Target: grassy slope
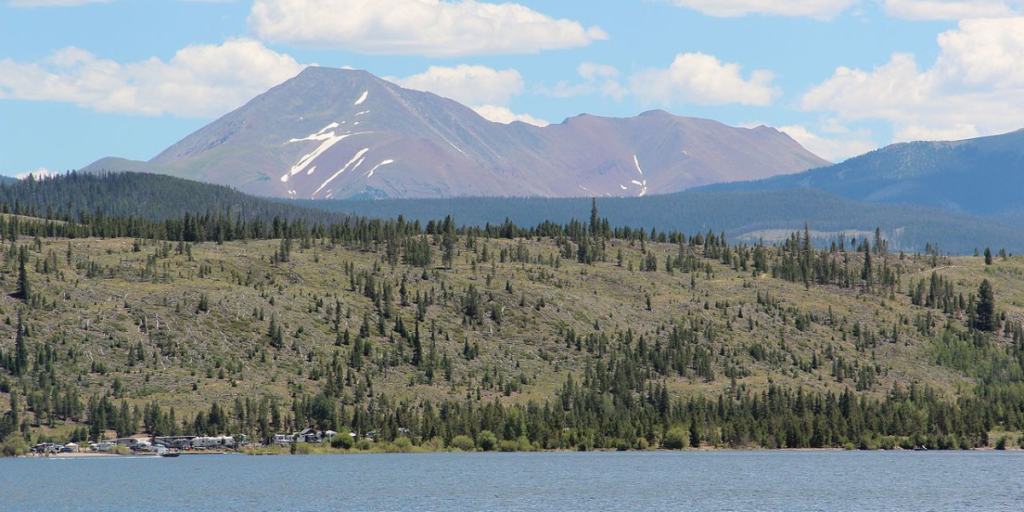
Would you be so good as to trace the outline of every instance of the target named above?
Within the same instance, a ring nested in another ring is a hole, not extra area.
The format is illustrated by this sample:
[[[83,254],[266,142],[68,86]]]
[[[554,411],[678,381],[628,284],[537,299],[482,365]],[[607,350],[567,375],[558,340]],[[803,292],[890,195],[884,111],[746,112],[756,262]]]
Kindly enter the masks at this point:
[[[37,292],[57,302],[54,311],[28,311],[31,349],[51,340],[62,354],[74,349],[78,360],[60,359],[59,372],[66,380],[78,379],[83,398],[109,391],[116,376],[126,386],[128,401],[140,404],[153,400],[189,413],[208,408],[212,400],[227,405],[237,397],[277,396],[287,405],[290,394],[316,393],[322,383],[308,378],[312,369],[329,360],[336,349],[346,358],[350,347],[335,347],[331,308],[336,298],[342,305],[342,328],[357,334],[365,311],[371,314],[375,360],[398,347],[376,331],[372,302],[360,293],[350,292],[344,265],[353,264],[357,274],[364,270],[397,283],[406,276],[411,297],[432,291],[437,298],[421,328],[425,347],[429,347],[431,321],[436,321],[438,358],[445,354],[455,362],[452,382],[425,383],[421,371],[405,363],[385,369],[369,364],[374,388],[397,398],[473,396],[490,373],[492,382],[526,378],[528,384],[504,400],[548,399],[571,371],[579,376],[589,354],[565,346],[563,332],[569,328],[586,335],[599,329],[610,334],[630,328],[653,344],[675,322],[715,330],[714,341],[700,341],[714,352],[715,379],[710,382],[692,375],[669,382],[674,393],[716,393],[731,386],[725,367],[741,368],[747,375],[736,382],[757,390],[772,382],[818,389],[854,386],[852,379],[837,383],[825,359],[817,370],[803,371],[792,361],[822,357],[830,344],[837,355],[861,365],[879,365],[882,371],[870,394],[884,394],[895,383],[925,382],[952,395],[972,381],[933,363],[932,342],[916,333],[912,320],[926,310],[912,305],[904,294],[885,298],[832,287],[806,287],[764,276],[756,278],[712,261],[713,274],[692,274],[630,271],[610,261],[587,266],[563,259],[560,266],[515,263],[470,263],[480,257],[461,243],[454,270],[432,269],[423,281],[421,269],[383,264],[383,253],[316,244],[307,250],[294,249],[290,263],[270,264],[270,257],[280,246],[278,241],[196,245],[192,250],[194,262],[176,252],[157,260],[157,279],[140,277],[148,258],[163,242],[133,251],[133,240],[46,240],[32,258],[55,252],[61,269],[45,276],[29,271]],[[986,268],[980,258],[954,258],[938,265],[965,295],[974,291],[983,277],[994,281],[999,308],[1018,322],[1024,315],[1024,258],[1014,258]],[[858,321],[868,329],[887,330],[902,316],[911,322],[900,326],[900,343],[883,342],[873,350],[859,351],[826,321],[829,309],[848,328]],[[0,326],[0,349],[11,351],[21,301],[10,296],[17,279],[15,259],[8,260],[0,284],[0,317],[10,322]],[[495,304],[505,312],[501,326],[488,318],[477,325],[464,323],[458,297],[472,283],[483,295],[485,309]],[[495,261],[502,247],[513,250],[520,243],[546,261],[558,251],[551,241],[477,241],[478,253],[485,244]],[[902,286],[927,275],[931,268],[925,258],[891,259],[907,271]],[[267,328],[274,314],[285,326],[285,349],[268,348]],[[622,244],[626,259],[639,268],[640,247],[611,241],[606,252],[613,256]],[[790,306],[819,318],[805,333],[796,329]],[[755,298],[759,291],[781,301],[782,310],[758,308]],[[678,250],[675,245],[649,244],[661,264]],[[129,349],[141,342],[146,354],[146,363],[128,366]],[[460,355],[466,339],[481,346],[481,357],[468,361]],[[412,331],[416,305],[396,306],[396,311]],[[762,343],[770,357],[755,362],[747,347]],[[89,261],[102,267],[99,277],[86,277]],[[484,401],[501,395],[499,388],[482,389]],[[196,313],[200,298],[206,295],[210,311]],[[104,363],[106,375],[90,371],[93,361]],[[65,264],[68,246],[78,267]],[[456,292],[445,302],[441,286]],[[264,311],[263,322],[253,317],[254,309]],[[0,409],[9,406],[6,396],[0,398]],[[212,273],[199,278],[203,265]],[[645,309],[648,293],[654,308]],[[514,293],[504,291],[509,281]]]

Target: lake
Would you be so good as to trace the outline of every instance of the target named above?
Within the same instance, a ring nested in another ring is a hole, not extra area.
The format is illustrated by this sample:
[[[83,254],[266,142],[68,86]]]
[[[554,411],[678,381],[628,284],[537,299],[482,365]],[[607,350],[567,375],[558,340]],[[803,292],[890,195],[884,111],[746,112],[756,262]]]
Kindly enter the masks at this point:
[[[0,459],[0,511],[72,511],[136,512],[141,511],[487,511],[854,511],[1018,511],[1024,508],[1024,452],[860,452],[814,451],[714,452],[623,452],[619,453],[451,454],[296,456],[185,455],[178,458],[145,457]]]

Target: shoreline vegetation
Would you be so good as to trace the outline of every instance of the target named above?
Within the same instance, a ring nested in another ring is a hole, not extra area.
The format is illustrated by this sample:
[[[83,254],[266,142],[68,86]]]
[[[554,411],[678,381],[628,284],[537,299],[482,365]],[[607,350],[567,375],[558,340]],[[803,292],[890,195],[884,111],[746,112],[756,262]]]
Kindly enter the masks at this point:
[[[501,442],[496,445],[490,443],[486,434],[482,436],[482,444],[465,436],[460,436],[447,445],[442,439],[437,438],[415,444],[409,438],[401,437],[392,442],[373,443],[367,440],[353,443],[296,443],[286,446],[244,446],[237,449],[228,449],[203,451],[185,450],[176,453],[189,456],[219,455],[275,456],[284,455],[347,455],[392,454],[469,453],[570,453],[593,452],[652,452],[779,451],[1016,451],[1024,449],[1021,445],[1024,432],[991,432],[988,438],[997,440],[992,445],[966,448],[929,448],[923,445],[912,445],[908,439],[885,438],[873,444],[855,445],[851,443],[838,447],[802,448],[768,448],[756,446],[738,447],[703,445],[691,446],[687,437],[664,440],[661,446],[638,449],[612,448],[597,448],[588,450],[572,449],[543,449],[523,438],[516,442]],[[120,446],[106,452],[80,451],[65,453],[21,453],[14,456],[31,458],[132,457],[160,457],[159,453],[139,453]]]
[[[807,226],[778,243],[736,243],[711,230],[692,233],[611,226],[592,202],[589,220],[564,224],[460,226],[452,217],[426,223],[352,218],[322,222],[214,210],[153,220],[66,209],[83,201],[71,191],[53,192],[67,177],[23,187],[49,190],[46,201],[0,204],[0,287],[0,453],[17,454],[32,445],[147,436],[264,443],[308,432],[344,432],[337,442],[366,451],[462,450],[503,451],[633,450],[713,447],[746,448],[964,449],[1019,446],[1017,432],[1024,431],[1024,258],[984,247],[974,256],[952,257],[930,244],[919,254],[892,251],[881,230],[822,238]]]
[[[501,449],[489,451],[477,450],[465,450],[449,447],[438,449],[422,445],[406,445],[391,443],[384,443],[365,450],[357,448],[345,449],[311,445],[301,446],[294,452],[284,447],[265,447],[243,448],[237,451],[181,452],[181,456],[203,456],[226,455],[261,456],[345,455],[435,454],[450,453],[618,453],[623,451],[652,453],[695,452],[818,452],[871,451],[965,451],[963,450],[922,450],[918,448],[903,448],[898,445],[892,448],[862,448],[853,446],[820,448],[762,448],[758,447],[742,448],[702,446],[698,448],[671,449],[667,448],[652,448],[640,450],[595,449],[584,452],[579,450],[535,450]],[[78,453],[44,454],[28,454],[16,456],[26,458],[82,458],[161,457],[157,454],[79,452]],[[1019,451],[1023,448],[1017,446],[1008,446],[1001,448],[994,446],[969,448],[967,451]]]

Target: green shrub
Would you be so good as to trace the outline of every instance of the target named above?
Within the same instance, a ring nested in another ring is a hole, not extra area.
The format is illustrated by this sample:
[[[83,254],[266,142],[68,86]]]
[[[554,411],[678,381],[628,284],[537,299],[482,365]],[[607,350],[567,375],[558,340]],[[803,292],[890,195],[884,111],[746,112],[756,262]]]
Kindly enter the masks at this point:
[[[128,447],[120,445],[117,445],[110,448],[107,453],[111,454],[122,455],[131,455],[132,451]]]
[[[361,451],[367,451],[373,449],[373,442],[367,439],[361,439],[356,444],[356,448]]]
[[[295,443],[292,445],[295,449],[293,454],[302,455],[307,455],[315,453],[316,447],[309,443]]]
[[[682,449],[690,445],[689,431],[681,427],[673,427],[666,433],[662,444],[664,448],[668,449],[677,450]]]
[[[400,437],[395,439],[393,443],[396,452],[401,453],[411,453],[413,444],[411,440],[407,437]]]
[[[15,432],[8,435],[0,446],[0,456],[10,457],[26,455],[30,448],[21,434]]]
[[[476,445],[474,441],[468,436],[464,435],[458,435],[453,438],[449,444],[449,447],[463,451],[469,452],[471,451],[475,451]]]
[[[439,437],[435,437],[428,440],[421,442],[420,447],[423,451],[430,452],[439,452],[444,451],[444,444],[443,440]]]
[[[504,452],[514,452],[518,451],[519,446],[518,442],[510,440],[502,440],[498,446],[499,451]]]
[[[331,447],[336,449],[340,449],[349,450],[355,445],[355,441],[352,436],[347,434],[343,434],[339,433],[332,437],[331,442]]]
[[[528,437],[524,436],[520,436],[517,441],[517,451],[528,452],[532,451],[536,451],[536,447],[531,443]]]
[[[494,433],[488,430],[482,430],[477,437],[477,444],[482,451],[493,451],[497,446],[498,442]]]

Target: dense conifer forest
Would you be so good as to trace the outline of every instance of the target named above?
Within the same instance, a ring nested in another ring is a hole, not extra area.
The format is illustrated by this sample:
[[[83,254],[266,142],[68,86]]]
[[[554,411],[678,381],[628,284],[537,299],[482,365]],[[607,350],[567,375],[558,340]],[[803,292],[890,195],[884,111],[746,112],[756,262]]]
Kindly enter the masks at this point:
[[[1020,221],[1015,216],[987,217],[909,204],[881,204],[860,202],[815,190],[798,188],[785,190],[689,192],[631,198],[599,198],[602,214],[615,226],[630,226],[669,231],[693,232],[711,229],[726,233],[732,240],[753,244],[762,238],[777,243],[808,221],[815,230],[811,233],[817,245],[828,244],[843,232],[849,236],[881,228],[893,247],[911,252],[924,252],[927,244],[939,246],[944,254],[972,254],[975,248],[993,246],[1017,253],[1024,251],[1024,236],[1018,228]],[[409,199],[370,201],[346,200],[294,201],[304,206],[376,218],[396,218],[399,214],[410,220],[425,221],[451,215],[468,225],[502,224],[506,219],[521,225],[535,225],[546,220],[565,224],[589,208],[591,198],[491,198]]]
[[[593,201],[578,213],[582,221],[467,225],[450,216],[424,222],[310,215],[288,205],[250,215],[227,211],[233,200],[199,211],[144,214],[84,200],[75,192],[48,191],[52,199],[6,203],[13,187],[0,189],[0,432],[7,455],[41,440],[81,441],[137,434],[246,434],[254,441],[310,427],[356,433],[354,449],[570,450],[681,448],[941,448],[1014,447],[1024,423],[1024,260],[994,246],[975,256],[949,257],[933,245],[916,254],[894,250],[882,231],[817,244],[810,225],[773,243],[738,243],[714,229],[684,232],[612,224]],[[39,188],[73,182],[101,189],[114,177],[74,177],[26,185]]]

